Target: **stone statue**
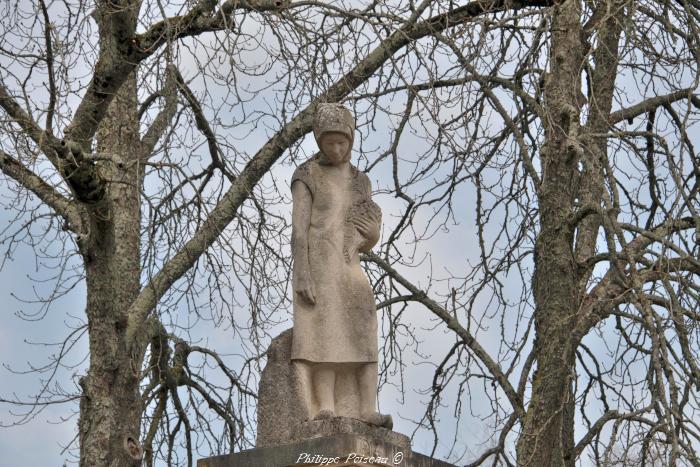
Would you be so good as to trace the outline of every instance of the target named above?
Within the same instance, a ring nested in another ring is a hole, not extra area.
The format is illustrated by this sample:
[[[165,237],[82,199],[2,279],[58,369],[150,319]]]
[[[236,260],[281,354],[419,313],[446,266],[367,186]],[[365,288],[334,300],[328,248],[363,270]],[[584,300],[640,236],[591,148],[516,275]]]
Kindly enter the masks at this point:
[[[338,104],[320,104],[315,115],[314,133],[320,152],[301,164],[293,174],[291,185],[293,204],[292,220],[293,288],[294,326],[273,338],[266,352],[267,362],[261,374],[258,392],[256,448],[237,453],[200,460],[201,467],[220,467],[247,466],[268,467],[335,464],[345,466],[361,464],[376,467],[399,464],[403,467],[455,467],[412,451],[409,437],[393,431],[391,416],[378,413],[376,400],[378,369],[377,317],[372,289],[360,265],[359,253],[368,251],[378,242],[381,222],[381,209],[371,200],[371,188],[369,178],[350,163],[355,128],[354,119],[349,110]]]
[[[360,265],[359,252],[368,251],[378,242],[381,222],[381,209],[372,201],[370,179],[349,162],[355,131],[354,118],[348,109],[338,104],[320,104],[315,117],[313,133],[321,151],[299,166],[293,175],[291,186],[293,202],[292,222],[293,286],[293,311],[294,317],[291,358],[307,391],[305,396],[309,417],[316,420],[341,416],[358,418],[370,424],[391,428],[391,417],[377,412],[376,407],[378,343],[376,310],[372,289]],[[353,385],[357,388],[354,400],[338,400],[343,389],[335,386]]]

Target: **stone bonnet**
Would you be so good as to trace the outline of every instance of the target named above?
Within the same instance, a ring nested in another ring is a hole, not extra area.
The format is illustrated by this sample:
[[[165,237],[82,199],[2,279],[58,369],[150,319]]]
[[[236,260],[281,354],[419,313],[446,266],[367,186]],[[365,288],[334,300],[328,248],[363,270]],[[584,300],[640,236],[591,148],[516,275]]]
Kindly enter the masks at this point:
[[[353,116],[349,109],[340,104],[334,103],[322,103],[318,105],[314,118],[313,127],[314,136],[318,144],[324,133],[332,132],[336,132],[344,134],[350,139],[351,144],[354,140],[355,124]]]

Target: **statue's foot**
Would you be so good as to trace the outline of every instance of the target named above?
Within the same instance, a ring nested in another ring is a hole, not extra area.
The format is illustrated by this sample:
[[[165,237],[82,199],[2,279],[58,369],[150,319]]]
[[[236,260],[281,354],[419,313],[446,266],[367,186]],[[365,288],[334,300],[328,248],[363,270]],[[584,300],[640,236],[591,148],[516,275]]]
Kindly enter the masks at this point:
[[[333,410],[328,409],[324,409],[324,410],[319,411],[313,419],[316,420],[321,420],[328,419],[336,417],[336,415]]]
[[[393,420],[391,415],[387,415],[376,412],[361,415],[361,420],[369,424],[385,428],[391,430],[393,427]]]

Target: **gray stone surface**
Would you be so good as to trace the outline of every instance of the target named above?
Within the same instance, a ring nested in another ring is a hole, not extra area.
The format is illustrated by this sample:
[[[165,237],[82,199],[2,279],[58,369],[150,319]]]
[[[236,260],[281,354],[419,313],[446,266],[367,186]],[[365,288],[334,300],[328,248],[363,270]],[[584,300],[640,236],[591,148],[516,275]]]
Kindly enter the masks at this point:
[[[259,430],[259,436],[268,430],[267,438],[258,438],[258,448],[234,454],[201,459],[198,463],[198,467],[263,467],[318,466],[324,465],[342,467],[358,465],[380,467],[448,467],[452,465],[411,451],[409,438],[404,435],[351,418],[343,417],[321,420],[300,421],[293,426],[274,428],[274,408],[281,410],[295,410],[288,407],[288,401],[274,404],[272,400],[264,411],[269,409],[268,429]],[[287,331],[278,337],[272,347],[283,356],[286,352],[279,348],[280,343],[289,346],[290,332]],[[286,442],[271,442],[273,437],[284,436]],[[271,397],[270,393],[263,392],[260,396]],[[269,372],[263,376],[271,380],[272,376]],[[276,361],[271,369],[282,371],[275,367]],[[281,384],[275,387],[281,388]]]
[[[261,447],[288,443],[292,441],[296,427],[309,418],[307,404],[303,402],[303,393],[306,389],[303,382],[299,377],[295,367],[291,361],[292,329],[288,329],[272,340],[267,352],[267,363],[262,373],[258,393],[257,416],[257,433],[256,446]]]
[[[315,420],[304,422],[298,425],[289,442],[300,442],[305,440],[349,434],[356,435],[368,439],[382,440],[380,441],[390,444],[402,450],[406,451],[410,450],[410,439],[405,435],[383,428],[371,425],[356,419],[344,417],[337,417],[332,419],[320,420]]]
[[[386,438],[366,433],[342,433],[331,436],[322,436],[282,445],[249,450],[234,454],[214,457],[198,460],[198,467],[311,467],[322,466],[345,467],[353,466],[376,467],[454,467],[454,465],[413,452],[402,445],[391,444],[391,435]],[[370,427],[381,432],[389,431],[381,428]]]

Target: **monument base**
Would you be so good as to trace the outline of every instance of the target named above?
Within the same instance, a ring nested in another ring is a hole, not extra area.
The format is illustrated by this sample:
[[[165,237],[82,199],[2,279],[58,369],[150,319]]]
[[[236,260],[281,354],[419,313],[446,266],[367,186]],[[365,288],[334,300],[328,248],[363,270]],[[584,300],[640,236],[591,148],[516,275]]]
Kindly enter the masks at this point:
[[[385,429],[368,425],[360,421],[342,417],[332,419],[306,422],[299,425],[298,439],[290,443],[256,448],[233,454],[200,459],[197,467],[318,467],[322,466],[341,467],[359,466],[370,467],[454,467],[453,465],[411,451],[409,438],[404,435]]]

